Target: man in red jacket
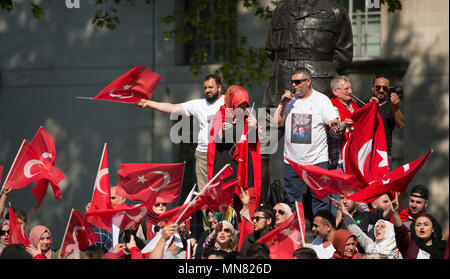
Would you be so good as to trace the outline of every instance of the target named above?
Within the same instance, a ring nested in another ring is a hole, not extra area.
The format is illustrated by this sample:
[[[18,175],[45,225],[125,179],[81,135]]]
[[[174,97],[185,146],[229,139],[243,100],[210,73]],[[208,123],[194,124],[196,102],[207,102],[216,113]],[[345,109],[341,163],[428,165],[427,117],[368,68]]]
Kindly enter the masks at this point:
[[[408,208],[400,212],[400,218],[404,225],[409,229],[411,224],[419,214],[423,212],[426,213],[425,209],[428,205],[428,189],[423,185],[419,184],[414,186],[411,191],[409,197]]]

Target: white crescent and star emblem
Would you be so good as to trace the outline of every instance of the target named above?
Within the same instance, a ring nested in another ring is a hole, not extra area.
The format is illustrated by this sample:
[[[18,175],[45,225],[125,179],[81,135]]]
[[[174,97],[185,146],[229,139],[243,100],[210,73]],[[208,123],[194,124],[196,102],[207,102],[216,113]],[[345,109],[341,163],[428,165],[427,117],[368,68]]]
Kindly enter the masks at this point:
[[[322,187],[319,185],[313,180],[313,181],[315,185],[313,187],[313,183],[309,180],[309,177],[306,171],[304,170],[302,170],[302,178],[305,183],[315,190],[322,190]]]
[[[368,155],[369,155],[372,149],[372,139],[371,139],[365,143],[360,149],[358,153],[358,167],[362,175],[364,175],[364,165]]]
[[[105,195],[107,195],[107,193],[105,191],[104,192],[100,186],[100,181],[104,175],[110,174],[108,168],[103,168],[105,169],[101,169],[98,174],[95,182],[95,186],[96,190]]]
[[[170,175],[166,172],[157,171],[153,171],[148,174],[156,173],[155,174],[163,175],[162,176],[164,177],[164,181],[163,182],[159,187],[155,188],[149,187],[152,191],[156,192],[162,189],[168,185],[170,183],[171,179]]]
[[[147,181],[149,180],[145,179],[144,175],[140,176],[138,176],[138,182],[144,184],[145,184],[146,180]]]
[[[81,230],[85,230],[85,228],[81,226],[74,226],[73,230],[72,235],[74,241],[77,246],[79,245],[76,235],[76,233],[78,230],[83,231]]]
[[[31,173],[31,169],[33,165],[39,164],[44,165],[44,163],[38,160],[33,160],[35,159],[31,160],[30,160],[25,164],[24,169],[24,173],[25,177],[30,178],[38,174],[39,172],[32,174]]]
[[[382,157],[382,161],[379,163],[378,167],[384,167],[388,166],[388,155],[386,151],[384,151],[376,150],[378,154]]]
[[[116,92],[123,91],[127,91],[132,88],[132,85],[126,85],[128,84],[124,85],[122,90],[114,90],[109,93],[109,96],[115,98],[124,99],[134,97],[134,95],[132,92],[131,95],[119,95],[114,93]]]
[[[49,152],[46,152],[42,153],[41,157],[44,159],[49,158],[51,159],[52,158],[52,154],[48,153]]]

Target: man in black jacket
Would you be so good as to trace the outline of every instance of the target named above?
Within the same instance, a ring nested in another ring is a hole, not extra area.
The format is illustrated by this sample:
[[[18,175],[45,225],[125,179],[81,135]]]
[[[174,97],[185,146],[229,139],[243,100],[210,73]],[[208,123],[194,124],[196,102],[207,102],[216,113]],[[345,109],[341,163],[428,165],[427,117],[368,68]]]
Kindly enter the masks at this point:
[[[264,207],[258,207],[255,211],[253,218],[252,216],[252,220],[254,227],[254,232],[250,234],[244,239],[240,252],[245,256],[247,249],[258,240],[262,237],[268,233],[274,228],[275,220],[275,213],[272,208]]]

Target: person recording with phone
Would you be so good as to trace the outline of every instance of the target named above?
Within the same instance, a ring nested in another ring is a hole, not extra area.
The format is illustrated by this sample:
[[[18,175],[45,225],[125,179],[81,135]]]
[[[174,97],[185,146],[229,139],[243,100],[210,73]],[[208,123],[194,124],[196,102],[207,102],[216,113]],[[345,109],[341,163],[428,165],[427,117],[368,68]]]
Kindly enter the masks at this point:
[[[392,154],[391,150],[392,146],[392,134],[395,128],[402,129],[405,125],[405,118],[400,108],[400,97],[401,95],[398,89],[390,87],[390,80],[386,75],[380,74],[373,78],[372,92],[374,96],[369,101],[376,101],[379,105],[379,112],[382,119],[385,131],[387,147],[388,149],[389,161],[392,162]]]

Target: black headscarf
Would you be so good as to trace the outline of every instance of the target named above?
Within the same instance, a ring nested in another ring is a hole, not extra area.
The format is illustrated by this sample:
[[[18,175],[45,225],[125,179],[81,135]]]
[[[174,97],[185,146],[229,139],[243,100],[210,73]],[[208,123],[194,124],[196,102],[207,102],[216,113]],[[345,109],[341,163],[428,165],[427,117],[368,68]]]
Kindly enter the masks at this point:
[[[421,250],[425,251],[430,253],[430,259],[444,259],[447,243],[446,241],[442,240],[442,229],[440,225],[432,215],[428,214],[421,214],[414,220],[410,227],[411,237],[417,244]],[[415,225],[416,221],[420,217],[425,217],[431,220],[433,226],[434,232],[431,237],[432,239],[432,244],[429,246],[425,244],[422,240],[417,237],[415,229]]]

